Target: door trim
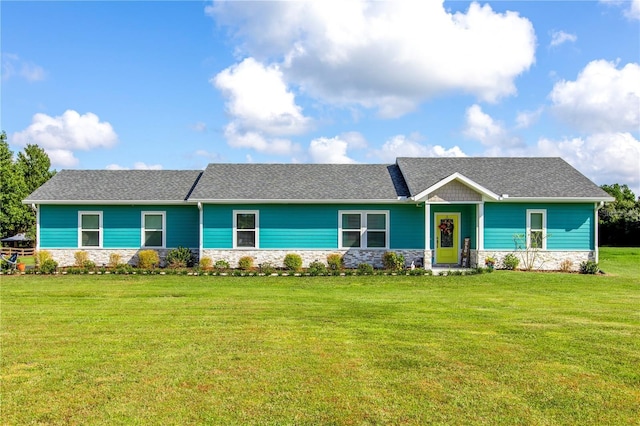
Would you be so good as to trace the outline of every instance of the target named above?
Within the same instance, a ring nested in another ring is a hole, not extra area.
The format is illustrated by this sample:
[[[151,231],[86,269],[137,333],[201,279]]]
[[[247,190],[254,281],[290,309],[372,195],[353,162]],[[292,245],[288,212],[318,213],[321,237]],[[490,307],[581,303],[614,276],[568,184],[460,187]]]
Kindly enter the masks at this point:
[[[436,264],[449,264],[447,263],[442,263],[438,262],[438,243],[436,239],[439,234],[438,229],[438,225],[437,216],[454,216],[458,226],[458,230],[456,263],[460,263],[461,237],[462,234],[461,229],[461,212],[434,212],[433,221],[434,262]]]

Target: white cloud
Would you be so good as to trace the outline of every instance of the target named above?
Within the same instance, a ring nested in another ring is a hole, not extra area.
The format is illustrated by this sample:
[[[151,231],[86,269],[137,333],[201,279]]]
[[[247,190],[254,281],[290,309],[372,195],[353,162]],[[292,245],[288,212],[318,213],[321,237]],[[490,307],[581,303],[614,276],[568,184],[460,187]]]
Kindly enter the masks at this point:
[[[47,152],[50,157],[53,166],[59,166],[68,167],[77,165],[78,161],[73,151],[82,150],[86,151],[98,148],[109,148],[116,144],[118,138],[110,123],[106,122],[101,122],[98,116],[92,113],[80,114],[73,110],[67,110],[60,116],[52,117],[42,113],[35,114],[32,119],[32,123],[24,130],[13,134],[11,140],[13,144],[23,146],[30,144],[37,144]]]
[[[323,163],[350,164],[357,162],[347,155],[347,150],[349,145],[348,141],[340,137],[328,138],[323,137],[311,141],[309,148],[309,155],[313,163]]]
[[[274,136],[298,134],[306,130],[310,120],[302,114],[301,109],[295,102],[294,94],[288,90],[282,77],[282,73],[277,65],[265,66],[252,58],[247,58],[242,62],[224,70],[210,80],[228,99],[226,106],[228,112],[235,124],[236,131],[256,131]]]
[[[243,54],[281,64],[280,70],[289,81],[301,87],[305,94],[341,105],[358,105],[377,109],[381,115],[388,117],[398,116],[414,109],[422,101],[444,92],[457,91],[470,93],[485,101],[495,101],[516,92],[514,79],[532,66],[535,60],[535,33],[531,22],[514,12],[496,13],[487,5],[471,4],[466,12],[448,13],[441,1],[401,2],[383,2],[359,0],[344,2],[216,2],[205,11],[219,23],[231,27],[238,42],[238,47]]]
[[[17,54],[3,53],[1,54],[2,61],[2,79],[7,80],[14,77],[19,77],[31,82],[44,80],[46,77],[46,73],[42,67],[30,62],[22,60]]]
[[[556,84],[550,94],[554,110],[560,118],[580,131],[589,132],[604,132],[637,131],[640,126],[640,65],[631,62],[619,70],[614,63],[602,60],[597,60],[589,63],[579,74],[575,81],[562,81]]]
[[[640,20],[640,0],[600,0],[600,2],[605,4],[617,6],[624,6],[629,5],[629,7],[624,9],[624,15],[629,19],[636,20]]]
[[[257,131],[248,131],[240,132],[236,127],[236,123],[232,122],[225,127],[225,136],[230,147],[238,148],[245,148],[252,149],[264,154],[287,156],[291,155],[300,150],[299,145],[291,142],[290,140],[281,138],[267,138]]]
[[[397,135],[385,142],[380,149],[372,151],[372,155],[387,163],[394,163],[397,157],[464,157],[467,155],[457,146],[447,149],[439,145],[423,145],[402,135]]]
[[[572,43],[577,41],[577,35],[568,33],[561,31],[551,31],[551,39],[550,46],[555,47],[567,42],[572,42]]]
[[[510,149],[517,149],[524,146],[523,142],[512,134],[502,123],[496,121],[490,116],[482,111],[481,107],[476,104],[468,108],[466,112],[466,126],[463,132],[467,137],[480,141],[485,146],[489,148],[486,155],[497,155],[501,153],[504,155]]]
[[[632,188],[636,194],[640,193],[640,142],[629,133],[601,133],[582,138],[563,139],[559,141],[555,141],[544,138],[538,142],[536,154],[546,156],[560,156],[598,184],[610,184],[614,183],[627,184]]]
[[[536,110],[532,111],[523,111],[518,113],[516,117],[516,128],[521,129],[528,128],[537,122],[541,115],[543,111],[542,106]]]
[[[133,170],[162,170],[163,166],[159,164],[153,165],[149,165],[143,162],[135,162],[133,166]],[[105,167],[105,169],[110,170],[129,170],[132,168],[122,166],[117,164],[110,164]]]

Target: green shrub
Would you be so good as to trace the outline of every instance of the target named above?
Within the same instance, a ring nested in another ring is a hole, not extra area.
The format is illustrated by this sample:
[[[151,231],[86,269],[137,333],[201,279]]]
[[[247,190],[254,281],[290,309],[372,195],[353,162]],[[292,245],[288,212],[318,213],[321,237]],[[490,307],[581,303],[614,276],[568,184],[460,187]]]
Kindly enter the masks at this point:
[[[503,261],[503,265],[505,269],[510,270],[514,270],[518,267],[520,260],[515,254],[511,253],[509,253],[504,257]]]
[[[158,266],[160,262],[159,255],[157,251],[148,249],[150,250],[141,250],[138,254],[138,267],[142,269],[149,269]]]
[[[599,272],[599,268],[598,263],[592,260],[587,260],[589,261],[585,261],[580,264],[580,273],[583,274],[595,274]]]
[[[119,274],[128,274],[133,273],[134,269],[131,265],[127,264],[121,264],[123,263],[119,264],[115,267],[113,272]]]
[[[226,270],[227,270],[231,267],[230,266],[229,262],[223,259],[219,260],[217,260],[214,265],[214,268],[219,271]]]
[[[49,251],[45,250],[39,250],[34,254],[36,266],[41,266],[45,261],[53,259],[51,254]]]
[[[198,265],[200,270],[210,270],[212,267],[212,263],[213,265],[212,259],[208,257],[204,257],[200,259],[199,260]]]
[[[41,262],[39,266],[39,270],[44,274],[52,274],[57,270],[58,264],[57,262],[52,259],[47,259]]]
[[[327,273],[327,268],[325,264],[317,260],[309,264],[308,270],[309,274],[313,276],[324,275]]]
[[[260,265],[260,271],[266,275],[270,275],[274,273],[275,271],[275,267],[269,262],[265,262]]]
[[[396,271],[404,269],[405,263],[405,257],[402,255],[394,252],[388,251],[383,254],[382,259],[383,265],[386,270]]]
[[[238,267],[242,270],[246,271],[251,269],[252,268],[253,268],[254,261],[253,257],[249,256],[244,256],[239,259],[238,263]]]
[[[339,271],[343,268],[344,264],[344,260],[342,255],[338,253],[332,253],[327,256],[327,260],[328,268],[333,271]]]
[[[283,263],[286,269],[292,272],[299,272],[302,267],[302,259],[300,255],[294,253],[286,254]]]
[[[357,270],[357,274],[360,275],[371,275],[375,272],[373,266],[367,263],[362,263],[358,265]]]
[[[167,265],[172,268],[176,268],[193,267],[195,260],[193,254],[189,248],[179,246],[179,247],[172,249],[168,252],[165,260]]]

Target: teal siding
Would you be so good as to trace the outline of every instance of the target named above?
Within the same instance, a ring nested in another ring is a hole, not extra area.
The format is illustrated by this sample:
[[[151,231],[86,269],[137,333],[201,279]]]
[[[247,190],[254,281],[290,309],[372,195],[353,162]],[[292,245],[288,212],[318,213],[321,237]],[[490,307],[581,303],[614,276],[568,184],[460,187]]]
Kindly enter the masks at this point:
[[[460,213],[461,226],[460,241],[460,250],[465,237],[470,237],[470,249],[476,249],[476,236],[477,212],[476,214],[477,205],[473,204],[450,204],[444,205],[440,204],[432,204],[430,209],[431,213],[430,223],[432,228],[430,234],[430,246],[433,250],[435,248],[434,241],[434,236],[435,232],[433,226],[435,219],[435,213]]]
[[[141,211],[166,211],[166,248],[174,248],[180,246],[194,248],[198,247],[199,212],[196,206],[163,206],[159,205],[149,206],[68,206],[44,205],[40,208],[40,247],[44,249],[49,248],[78,248],[78,211],[103,211],[103,248],[115,249],[120,248],[126,249],[139,248],[141,244]]]
[[[390,215],[390,249],[419,249],[424,247],[424,211],[411,204],[393,205],[295,205],[289,204],[249,205],[205,205],[203,211],[204,234],[203,248],[232,249],[233,210],[259,210],[260,233],[259,237],[261,249],[334,249],[338,247],[338,212],[342,210],[388,210]]]
[[[593,204],[555,204],[543,203],[539,204],[531,203],[485,203],[485,249],[510,250],[515,250],[514,234],[524,234],[526,230],[526,209],[545,209],[547,213],[547,250],[594,250]]]

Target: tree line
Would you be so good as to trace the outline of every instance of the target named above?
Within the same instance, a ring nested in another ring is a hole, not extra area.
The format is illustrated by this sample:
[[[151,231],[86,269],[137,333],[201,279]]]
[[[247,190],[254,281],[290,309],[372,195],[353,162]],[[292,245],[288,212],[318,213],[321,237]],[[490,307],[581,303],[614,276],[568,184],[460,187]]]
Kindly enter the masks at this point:
[[[51,166],[50,159],[44,150],[37,145],[28,144],[23,151],[14,156],[8,145],[6,132],[2,131],[0,138],[0,238],[6,238],[22,232],[35,239],[36,228],[35,230],[36,220],[35,213],[32,207],[21,203],[25,198],[54,175],[55,171],[50,170]]]
[[[607,203],[599,210],[599,245],[610,246],[617,246],[636,247],[640,246],[640,201],[626,184],[622,185],[616,183],[612,185],[603,185],[600,187],[610,195],[615,198],[615,201]]]

